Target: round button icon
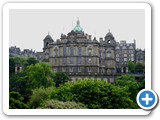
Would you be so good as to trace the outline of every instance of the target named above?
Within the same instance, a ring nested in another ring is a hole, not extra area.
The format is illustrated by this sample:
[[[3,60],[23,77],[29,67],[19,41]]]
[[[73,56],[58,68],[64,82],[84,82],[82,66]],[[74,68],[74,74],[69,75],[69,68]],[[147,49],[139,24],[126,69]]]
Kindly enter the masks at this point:
[[[148,90],[144,89],[140,91],[137,95],[137,99],[135,100],[137,100],[137,104],[143,109],[145,110],[149,110],[155,107],[157,103],[158,99],[157,101],[158,97],[157,99],[157,94],[152,90]]]

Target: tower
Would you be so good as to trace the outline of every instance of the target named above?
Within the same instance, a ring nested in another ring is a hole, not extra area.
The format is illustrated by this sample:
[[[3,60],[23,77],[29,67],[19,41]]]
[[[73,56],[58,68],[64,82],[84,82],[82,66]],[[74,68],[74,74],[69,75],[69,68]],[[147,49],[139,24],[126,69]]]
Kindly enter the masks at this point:
[[[54,41],[50,35],[49,36],[49,32],[48,35],[44,38],[43,43],[44,43],[43,47],[44,59],[45,62],[49,62],[49,58],[50,54],[49,56],[50,50],[50,46]]]
[[[106,56],[105,59],[106,57],[105,62],[106,71],[108,75],[114,75],[116,71],[116,67],[115,54],[116,42],[113,35],[110,31],[109,29],[109,32],[106,34],[105,39],[105,52]]]

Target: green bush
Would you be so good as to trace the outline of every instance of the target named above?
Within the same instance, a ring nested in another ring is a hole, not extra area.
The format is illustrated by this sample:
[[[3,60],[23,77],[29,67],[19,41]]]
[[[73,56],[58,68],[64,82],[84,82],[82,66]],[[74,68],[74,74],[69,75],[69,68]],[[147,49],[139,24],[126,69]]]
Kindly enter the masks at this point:
[[[40,106],[40,105],[44,103],[44,101],[48,100],[49,99],[50,99],[51,92],[54,90],[54,87],[47,87],[49,88],[39,87],[41,88],[34,89],[32,92],[31,99],[30,97],[29,104],[31,108],[36,108]]]
[[[9,108],[12,109],[25,109],[29,108],[28,105],[23,102],[24,98],[17,92],[13,91],[9,93]]]
[[[47,100],[49,101],[45,101],[45,103],[40,107],[38,108],[41,109],[86,109],[86,106],[84,104],[80,103],[72,102],[68,101],[66,102],[55,100]]]
[[[127,87],[123,87],[117,86],[110,84],[103,80],[98,80],[88,79],[84,80],[78,80],[74,82],[69,82],[62,85],[54,91],[52,93],[51,99],[56,99],[62,101],[73,101],[82,103],[86,105],[88,109],[89,108],[94,109],[102,108],[109,109],[113,109],[136,108],[136,104],[130,99]]]

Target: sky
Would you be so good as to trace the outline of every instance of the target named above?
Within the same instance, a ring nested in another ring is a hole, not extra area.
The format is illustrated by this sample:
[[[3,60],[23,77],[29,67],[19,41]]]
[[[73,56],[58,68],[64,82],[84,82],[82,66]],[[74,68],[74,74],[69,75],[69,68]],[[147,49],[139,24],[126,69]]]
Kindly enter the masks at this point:
[[[21,48],[21,50],[26,49],[30,49],[34,50],[38,52],[42,51],[43,47],[43,40],[49,32],[52,37],[54,41],[60,38],[61,33],[66,34],[70,32],[76,25],[78,17],[80,21],[80,25],[83,29],[86,34],[92,35],[92,40],[95,36],[98,41],[100,37],[105,37],[109,30],[113,35],[116,41],[125,40],[129,43],[133,43],[135,38],[136,42],[136,48],[145,49],[145,11],[142,9],[138,9],[134,10],[130,9],[100,9],[102,10],[90,9],[87,10],[83,9],[65,9],[50,9],[46,10],[42,9],[37,10],[27,9],[10,9],[9,28],[9,46],[16,46]]]

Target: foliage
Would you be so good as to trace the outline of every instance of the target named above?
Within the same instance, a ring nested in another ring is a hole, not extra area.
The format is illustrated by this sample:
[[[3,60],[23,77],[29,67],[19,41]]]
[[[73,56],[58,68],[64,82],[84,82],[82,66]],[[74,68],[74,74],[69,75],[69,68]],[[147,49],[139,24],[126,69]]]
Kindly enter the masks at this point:
[[[25,109],[30,108],[25,104],[24,104],[23,100],[25,99],[17,92],[13,91],[9,93],[9,108],[12,109]]]
[[[49,64],[45,63],[38,63],[35,65],[31,65],[26,67],[22,72],[15,74],[14,75],[10,77],[10,90],[13,90],[18,92],[25,98],[25,102],[27,102],[29,98],[29,97],[31,94],[32,89],[38,88],[42,86],[45,87],[53,86],[56,84],[53,81],[54,73],[52,69]]]
[[[99,108],[114,109],[133,108],[136,108],[136,104],[129,98],[128,89],[127,87],[123,87],[117,86],[110,84],[103,80],[99,80],[88,79],[84,80],[78,80],[74,82],[69,82],[62,85],[54,91],[53,92],[51,97],[52,99],[56,99],[62,101],[73,101],[82,103],[86,105],[87,107],[88,108],[95,109]]]
[[[128,64],[128,68],[129,72],[134,73],[144,73],[145,69],[145,65],[141,63],[135,63],[131,61],[129,61]]]
[[[129,61],[128,64],[128,68],[129,72],[133,73],[135,70],[135,63],[134,63],[131,61]]]
[[[72,80],[71,79],[67,74],[66,74],[62,72],[56,72],[54,78],[55,79],[53,79],[56,84],[56,87],[59,87],[59,85]]]
[[[54,90],[54,87],[47,87],[49,88],[39,87],[41,88],[37,88],[33,90],[32,89],[32,93],[29,103],[31,107],[32,108],[36,108],[42,105],[40,104],[43,104],[44,102],[45,101],[49,99],[50,99],[51,92]]]
[[[45,101],[45,103],[40,107],[38,108],[43,109],[86,109],[86,106],[84,104],[80,103],[72,102],[68,101],[66,102],[55,100],[47,100],[49,101]]]
[[[36,58],[32,57],[31,57],[27,59],[27,65],[34,65],[39,62],[38,61]]]
[[[115,85],[120,86],[124,87],[124,86],[128,88],[129,97],[135,102],[136,102],[136,98],[138,91],[139,86],[136,81],[134,77],[131,75],[123,75],[117,78],[117,84]]]
[[[145,69],[145,68],[144,64],[140,63],[137,63],[135,66],[135,71],[137,71],[139,73],[143,73]]]
[[[15,74],[15,63],[13,58],[9,58],[9,73],[11,76],[14,72]]]

